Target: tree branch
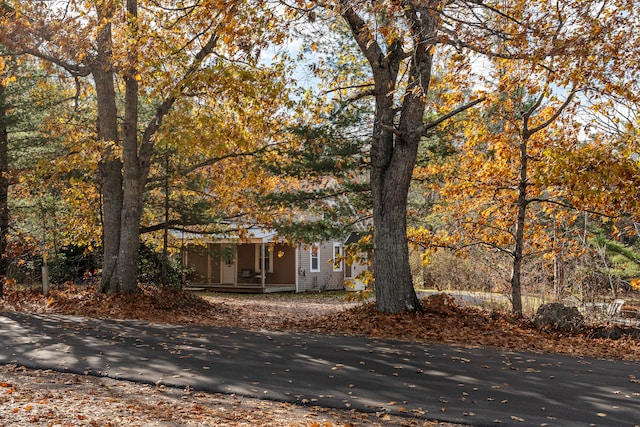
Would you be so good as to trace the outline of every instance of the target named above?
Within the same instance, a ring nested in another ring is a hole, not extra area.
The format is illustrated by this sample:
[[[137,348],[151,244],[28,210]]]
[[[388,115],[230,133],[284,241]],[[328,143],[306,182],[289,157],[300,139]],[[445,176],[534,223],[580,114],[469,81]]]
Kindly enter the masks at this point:
[[[548,120],[528,131],[527,136],[530,136],[543,129],[549,126],[552,122],[556,120],[572,100],[577,91],[574,86],[571,91],[567,98],[564,102]],[[539,101],[541,102],[541,98]]]
[[[421,136],[428,136],[429,131],[442,123],[450,118],[455,116],[468,109],[486,100],[486,96],[482,96],[482,97],[463,105],[433,121],[419,127],[416,132],[421,134]]]
[[[150,165],[150,160],[154,145],[153,141],[153,137],[160,126],[164,118],[169,112],[174,104],[187,86],[191,76],[197,72],[207,56],[212,52],[218,41],[217,33],[213,33],[209,38],[207,42],[196,54],[192,63],[182,77],[179,83],[165,100],[157,107],[154,115],[147,125],[143,134],[138,157],[142,174],[142,176],[147,176]]]
[[[533,199],[528,199],[527,203],[548,203],[557,205],[571,210],[583,212],[603,217],[611,219],[615,219],[619,217],[619,215],[612,215],[597,211],[589,209],[579,208],[575,206],[568,203],[557,200],[541,198],[531,198]]]

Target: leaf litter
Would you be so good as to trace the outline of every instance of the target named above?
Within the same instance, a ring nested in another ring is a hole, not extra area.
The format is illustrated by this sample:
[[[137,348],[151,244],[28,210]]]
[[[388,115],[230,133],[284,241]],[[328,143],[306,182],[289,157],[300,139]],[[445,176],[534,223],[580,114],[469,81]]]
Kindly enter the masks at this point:
[[[0,310],[57,314],[116,319],[135,319],[157,323],[191,324],[252,329],[303,331],[313,333],[400,339],[415,342],[435,342],[474,346],[488,346],[505,349],[640,361],[640,340],[627,337],[617,339],[593,338],[600,324],[576,333],[538,329],[530,320],[499,312],[458,305],[445,293],[423,299],[423,311],[411,314],[385,314],[377,312],[373,303],[348,303],[341,296],[316,298],[285,295],[199,295],[191,292],[142,286],[136,295],[98,294],[93,288],[69,286],[63,289],[52,290],[47,298],[37,291],[8,289],[0,303]],[[84,426],[137,425],[144,426],[188,426],[205,425],[260,426],[278,425],[287,426],[450,426],[454,424],[394,417],[386,414],[368,414],[352,411],[300,406],[227,395],[197,393],[149,386],[103,378],[34,370],[11,366],[0,366],[0,425]]]

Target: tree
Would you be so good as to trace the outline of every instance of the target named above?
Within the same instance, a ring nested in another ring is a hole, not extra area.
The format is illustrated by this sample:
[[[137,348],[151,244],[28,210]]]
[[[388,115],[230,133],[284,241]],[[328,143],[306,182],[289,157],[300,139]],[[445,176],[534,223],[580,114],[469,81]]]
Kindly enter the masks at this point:
[[[435,49],[448,43],[455,46],[462,45],[458,32],[465,20],[448,20],[447,9],[441,2],[388,1],[360,2],[344,0],[322,4],[343,18],[370,67],[373,89],[366,92],[374,97],[375,108],[371,144],[370,182],[373,208],[374,238],[374,269],[377,307],[379,311],[388,312],[417,311],[421,307],[413,288],[408,255],[406,217],[407,197],[420,142],[427,133],[448,118],[479,103],[483,98],[472,99],[458,96],[450,103],[458,103],[455,107],[445,106],[447,111],[432,121],[424,123],[432,72],[436,64],[434,57]],[[482,5],[469,5],[470,13],[465,16],[458,8],[465,2],[448,3],[451,11],[462,18],[473,18],[473,13],[478,12],[479,22],[469,22],[471,28],[476,26],[490,35],[496,33],[485,26],[484,17],[495,12],[493,8]],[[468,70],[459,58],[450,65],[462,64],[461,78]],[[463,88],[469,85],[461,79],[455,81]]]
[[[271,9],[262,7],[264,2],[228,2],[211,0],[181,7],[155,2],[128,0],[123,4],[108,0],[98,0],[93,2],[57,4],[33,4],[29,2],[5,1],[0,40],[14,52],[34,55],[60,67],[77,79],[91,76],[96,100],[96,139],[101,144],[98,171],[101,192],[103,223],[103,261],[101,290],[107,292],[136,292],[136,263],[145,188],[158,135],[162,124],[180,98],[197,82],[213,81],[225,73],[218,65],[240,60],[255,65],[270,35],[281,38],[275,27]],[[154,100],[154,111],[141,124],[140,99],[142,95]]]
[[[9,221],[8,200],[9,183],[7,177],[9,166],[8,157],[9,129],[8,110],[6,90],[6,86],[8,82],[4,72],[5,62],[0,56],[0,297],[3,297],[4,285],[7,275],[7,256],[6,252]]]
[[[545,159],[545,154],[567,137],[558,129],[557,119],[571,107],[575,92],[569,92],[564,101],[549,93],[542,76],[535,75],[539,83],[538,94],[528,92],[535,89],[535,83],[524,84],[525,80],[518,76],[517,69],[509,66],[500,70],[499,87],[509,88],[510,92],[489,96],[492,106],[480,114],[470,115],[465,123],[466,134],[457,148],[458,154],[435,168],[444,178],[438,204],[439,213],[448,225],[448,229],[438,239],[426,238],[426,244],[465,247],[476,245],[485,245],[508,254],[512,261],[510,282],[512,309],[515,314],[522,315],[522,265],[525,257],[543,253],[548,242],[544,238],[546,224],[541,211],[529,212],[531,205],[538,203],[562,203],[562,199],[557,199],[555,188],[547,186],[537,164]]]
[[[474,95],[472,89],[482,92],[486,76],[473,70],[472,63],[483,57],[524,61],[534,73],[547,68],[559,74],[557,85],[567,87],[575,76],[589,68],[585,68],[605,44],[610,53],[615,51],[620,34],[633,19],[624,4],[616,5],[569,1],[557,3],[521,1],[504,5],[470,1],[402,1],[384,0],[369,2],[338,0],[319,3],[328,11],[344,19],[368,64],[375,89],[367,91],[373,98],[375,107],[372,134],[370,179],[373,205],[374,231],[374,269],[378,310],[389,312],[414,311],[420,308],[413,290],[408,261],[406,218],[407,196],[420,141],[441,123],[484,100],[481,94]],[[443,104],[435,105],[428,102],[433,83],[432,74],[435,69],[443,72],[442,82],[453,89]],[[616,58],[603,67],[608,68],[622,59]],[[432,115],[425,116],[427,110],[438,114]],[[565,58],[577,58],[572,63]],[[316,8],[310,18],[315,19]]]
[[[2,49],[0,68],[0,252],[3,256],[0,260],[0,276],[3,283],[7,278],[7,269],[12,261],[11,251],[15,256],[16,250],[10,250],[9,246],[15,247],[19,246],[18,242],[24,235],[18,229],[23,223],[21,218],[29,214],[24,209],[26,203],[22,199],[25,185],[36,172],[39,163],[47,163],[46,158],[57,146],[44,138],[40,131],[41,123],[47,115],[60,113],[59,105],[65,101],[64,85],[55,80],[47,80],[37,61],[28,61],[10,54]],[[31,187],[35,192],[48,186],[41,181]]]
[[[291,88],[289,82],[283,79],[284,68],[249,69],[242,64],[232,66],[225,65],[224,78],[216,82],[199,83],[190,89],[192,93],[214,91],[216,97],[189,97],[181,99],[165,122],[165,130],[159,135],[158,144],[162,149],[157,152],[148,185],[147,204],[142,224],[144,233],[170,229],[201,235],[219,233],[226,222],[267,224],[265,207],[255,197],[270,191],[279,178],[267,176],[263,165],[281,161],[279,150],[287,136],[283,130],[294,107],[289,101]],[[204,145],[197,141],[208,141]],[[153,238],[146,234],[145,239]]]
[[[362,230],[370,227],[370,202],[368,181],[366,175],[369,160],[366,140],[369,134],[361,125],[364,111],[352,104],[337,107],[328,113],[325,106],[320,106],[320,111],[308,112],[287,130],[289,143],[277,147],[278,162],[265,161],[263,168],[280,182],[267,194],[255,194],[260,201],[278,214],[271,222],[273,227],[290,240],[310,243],[333,238],[344,238],[355,229]]]
[[[543,255],[553,258],[566,241],[576,236],[558,234],[559,224],[575,222],[585,211],[608,218],[631,214],[638,210],[632,205],[635,198],[629,191],[638,185],[638,167],[614,139],[602,135],[585,137],[587,126],[576,121],[581,98],[588,96],[593,101],[619,95],[621,87],[611,84],[600,86],[595,76],[587,81],[577,78],[572,79],[572,88],[566,89],[555,86],[557,75],[548,71],[532,74],[519,68],[517,62],[497,60],[496,65],[495,92],[487,95],[492,104],[484,111],[466,118],[466,133],[456,147],[458,154],[438,169],[432,169],[444,174],[439,203],[439,214],[448,225],[438,238],[421,237],[426,244],[460,247],[484,245],[507,254],[512,260],[510,283],[513,313],[522,315],[522,264],[527,257]]]

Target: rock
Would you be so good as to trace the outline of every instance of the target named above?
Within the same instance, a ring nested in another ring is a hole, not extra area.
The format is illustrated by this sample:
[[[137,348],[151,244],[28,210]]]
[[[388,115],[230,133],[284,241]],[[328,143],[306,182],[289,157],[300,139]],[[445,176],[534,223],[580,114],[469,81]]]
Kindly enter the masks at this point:
[[[576,332],[581,330],[584,325],[584,317],[578,310],[576,307],[565,306],[564,304],[555,302],[541,305],[538,309],[534,317],[533,321],[536,326],[542,328],[551,328],[564,331]]]

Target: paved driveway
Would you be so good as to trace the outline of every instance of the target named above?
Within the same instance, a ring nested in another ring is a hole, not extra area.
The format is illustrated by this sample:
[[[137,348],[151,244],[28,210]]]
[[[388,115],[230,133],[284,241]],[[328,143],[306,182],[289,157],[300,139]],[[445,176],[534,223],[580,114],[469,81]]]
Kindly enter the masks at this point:
[[[386,411],[395,414],[477,425],[520,426],[640,426],[640,364],[636,363],[450,346],[414,344],[404,342],[277,332],[235,330],[126,321],[98,320],[65,316],[0,313],[0,364],[14,363],[31,368],[43,368],[181,387],[189,386],[195,390],[232,393],[261,398],[340,408],[354,408],[365,411]]]

